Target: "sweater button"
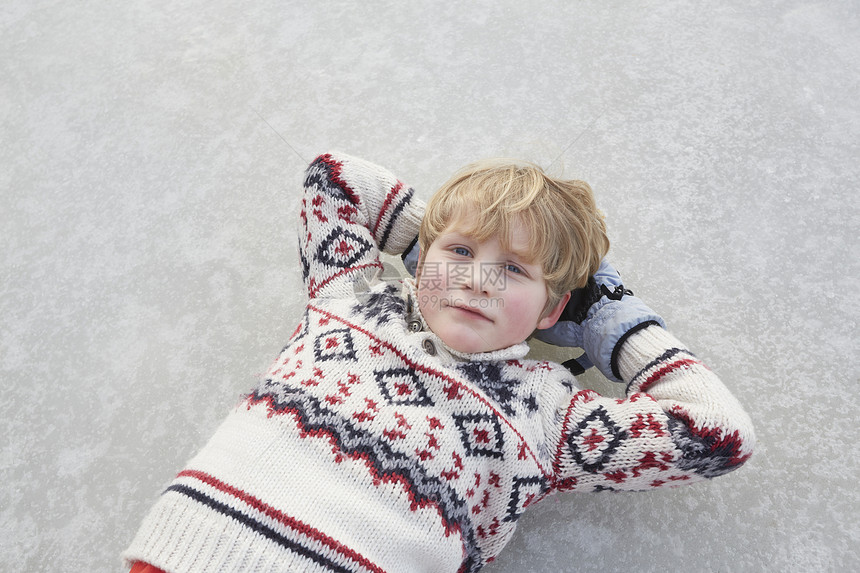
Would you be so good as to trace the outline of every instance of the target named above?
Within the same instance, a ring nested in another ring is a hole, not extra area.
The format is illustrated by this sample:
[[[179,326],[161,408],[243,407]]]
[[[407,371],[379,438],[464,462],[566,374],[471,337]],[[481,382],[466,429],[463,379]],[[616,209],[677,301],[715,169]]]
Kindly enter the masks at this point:
[[[411,320],[408,324],[408,330],[412,332],[417,332],[421,331],[421,322],[418,320]]]
[[[427,354],[431,356],[435,356],[437,352],[434,343],[429,339],[424,339],[422,344],[424,349]]]

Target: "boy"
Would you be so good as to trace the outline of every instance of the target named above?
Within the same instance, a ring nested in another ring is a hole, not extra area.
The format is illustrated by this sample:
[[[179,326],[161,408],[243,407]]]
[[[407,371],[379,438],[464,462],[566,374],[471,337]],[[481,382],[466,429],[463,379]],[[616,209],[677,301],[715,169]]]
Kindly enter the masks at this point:
[[[431,200],[426,213],[412,191],[384,169],[348,156],[322,155],[307,170],[301,215],[300,256],[309,302],[301,322],[264,380],[228,417],[209,442],[165,491],[123,557],[141,570],[147,563],[171,573],[227,571],[476,571],[502,551],[524,509],[555,491],[634,490],[688,483],[732,471],[750,456],[754,438],[749,418],[721,382],[661,326],[661,321],[619,285],[612,291],[612,273],[599,265],[608,248],[603,221],[586,184],[553,180],[533,166],[480,165],[454,177]],[[577,389],[574,376],[561,365],[525,359],[528,338],[537,328],[550,340],[577,343],[604,373],[627,384],[627,400],[615,400]],[[379,250],[398,255],[407,251],[420,225],[420,255],[416,280],[394,284],[369,280],[381,269]]]

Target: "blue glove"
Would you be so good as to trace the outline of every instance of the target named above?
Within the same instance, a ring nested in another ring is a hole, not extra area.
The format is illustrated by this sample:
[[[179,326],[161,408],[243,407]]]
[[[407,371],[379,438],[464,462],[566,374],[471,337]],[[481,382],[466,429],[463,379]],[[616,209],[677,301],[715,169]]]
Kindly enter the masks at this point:
[[[604,259],[596,273],[589,280],[585,287],[571,291],[571,297],[557,323],[550,328],[536,331],[535,337],[545,342],[559,346],[584,348],[585,352],[581,357],[564,363],[573,373],[578,374],[594,364],[609,380],[621,382],[617,364],[617,354],[622,344],[630,334],[653,323],[665,328],[664,320],[647,306],[629,290],[625,289],[617,271]]]

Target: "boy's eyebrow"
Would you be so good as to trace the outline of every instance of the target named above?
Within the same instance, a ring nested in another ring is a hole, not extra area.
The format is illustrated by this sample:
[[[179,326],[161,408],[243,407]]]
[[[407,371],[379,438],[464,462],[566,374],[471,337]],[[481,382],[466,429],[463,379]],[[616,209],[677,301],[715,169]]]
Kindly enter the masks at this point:
[[[526,263],[531,264],[535,264],[533,260],[535,258],[529,253],[512,250],[511,253],[512,255]]]
[[[535,267],[542,270],[541,264],[535,260],[535,257],[527,253],[516,251],[510,251],[516,260],[522,264]]]
[[[445,234],[453,236],[460,238],[472,240],[477,240],[473,236],[465,232],[460,231],[456,230],[450,230],[445,232]]]

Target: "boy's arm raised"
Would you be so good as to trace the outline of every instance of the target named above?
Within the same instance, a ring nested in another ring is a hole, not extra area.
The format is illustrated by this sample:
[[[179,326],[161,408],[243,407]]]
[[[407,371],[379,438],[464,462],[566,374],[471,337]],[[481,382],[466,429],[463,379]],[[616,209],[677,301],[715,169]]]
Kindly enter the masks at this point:
[[[306,170],[300,222],[299,246],[303,277],[310,297],[347,295],[352,292],[352,283],[357,273],[373,272],[382,266],[379,260],[379,251],[397,255],[408,247],[411,240],[417,234],[423,212],[423,203],[415,197],[414,190],[406,186],[389,171],[375,164],[343,154],[330,153],[318,156]]]
[[[627,387],[627,398],[623,400],[609,399],[589,390],[578,392],[560,413],[563,420],[559,434],[554,465],[560,489],[594,490],[605,489],[634,490],[687,483],[718,476],[736,469],[751,456],[755,440],[751,420],[735,398],[716,376],[672,335],[658,325],[649,325],[635,331],[622,341],[617,353],[618,370]]]

